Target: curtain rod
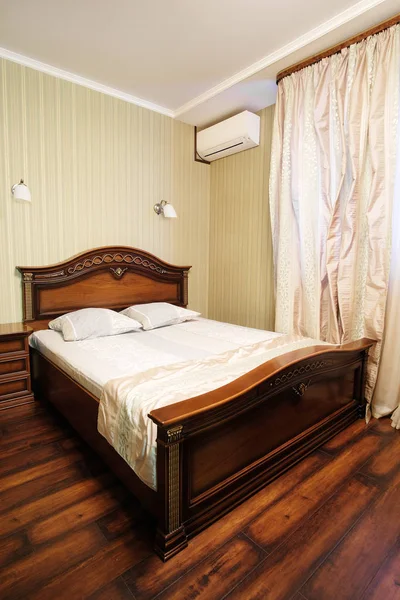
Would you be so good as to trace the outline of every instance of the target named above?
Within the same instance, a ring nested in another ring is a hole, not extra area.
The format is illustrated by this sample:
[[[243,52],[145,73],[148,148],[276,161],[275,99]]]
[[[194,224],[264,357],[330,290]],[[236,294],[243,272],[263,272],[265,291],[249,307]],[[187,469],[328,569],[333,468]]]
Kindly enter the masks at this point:
[[[398,14],[382,22],[375,26],[360,33],[355,36],[312,56],[289,67],[280,71],[277,75],[276,82],[279,83],[284,78],[306,67],[318,62],[324,58],[331,56],[339,52],[343,49],[361,41],[371,36],[379,33],[395,25],[400,23],[400,14]]]

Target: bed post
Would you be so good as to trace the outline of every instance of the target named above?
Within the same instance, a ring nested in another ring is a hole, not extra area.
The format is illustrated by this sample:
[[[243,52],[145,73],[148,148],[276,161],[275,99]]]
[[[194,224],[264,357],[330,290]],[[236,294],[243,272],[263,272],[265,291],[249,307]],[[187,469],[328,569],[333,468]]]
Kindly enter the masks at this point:
[[[160,512],[155,544],[155,552],[165,561],[188,545],[185,529],[182,523],[182,458],[183,426],[178,425],[166,428],[158,426],[157,445],[157,493],[159,497]]]
[[[369,353],[369,347],[363,351],[362,358],[362,362],[355,377],[355,398],[358,403],[358,417],[361,419],[365,419],[366,415],[366,407],[365,392],[367,372],[368,357]]]

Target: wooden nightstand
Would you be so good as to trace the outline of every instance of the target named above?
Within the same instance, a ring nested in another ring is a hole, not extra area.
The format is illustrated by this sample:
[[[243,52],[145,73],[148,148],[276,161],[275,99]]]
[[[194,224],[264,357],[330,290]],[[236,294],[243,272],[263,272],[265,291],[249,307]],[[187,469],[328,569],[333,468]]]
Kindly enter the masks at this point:
[[[12,323],[8,324],[0,324],[0,410],[10,407],[28,403],[34,400],[31,388],[30,365],[28,338],[33,330],[27,326],[21,323]]]

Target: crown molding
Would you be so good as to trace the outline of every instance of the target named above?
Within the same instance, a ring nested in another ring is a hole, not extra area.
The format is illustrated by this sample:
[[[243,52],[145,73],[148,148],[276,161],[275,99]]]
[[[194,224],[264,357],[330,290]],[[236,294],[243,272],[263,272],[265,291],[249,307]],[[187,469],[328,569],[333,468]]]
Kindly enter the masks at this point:
[[[317,27],[312,29],[305,34],[297,38],[249,66],[200,95],[191,100],[174,111],[174,118],[178,118],[182,115],[226,90],[259,72],[316,40],[380,4],[386,0],[362,0],[349,8]]]
[[[358,3],[285,45],[198,96],[175,110],[164,107],[108,86],[42,62],[0,47],[0,57],[47,74],[122,100],[127,102],[173,118],[179,118],[189,111],[211,99],[226,90],[259,72],[341,26],[371,9],[385,2],[385,0],[360,0]]]
[[[25,56],[0,47],[0,57],[8,60],[39,71],[44,73],[102,93],[155,112],[174,118],[174,111],[165,107],[153,103],[105,85],[58,68]]]

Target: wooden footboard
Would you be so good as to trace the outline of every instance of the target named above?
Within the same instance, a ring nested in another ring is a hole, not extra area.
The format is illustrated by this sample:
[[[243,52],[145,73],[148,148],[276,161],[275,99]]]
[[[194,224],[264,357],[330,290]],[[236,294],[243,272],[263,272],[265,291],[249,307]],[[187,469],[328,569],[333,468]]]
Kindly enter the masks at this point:
[[[108,464],[116,474],[158,520],[156,551],[163,560],[167,560],[187,545],[190,538],[282,473],[359,417],[363,418],[365,413],[364,384],[367,355],[372,342],[365,339],[329,351],[324,346],[295,351],[268,362],[224,387],[203,395],[153,411],[149,416],[158,426],[157,451],[157,493],[144,485],[127,464],[97,431],[98,400],[39,352],[32,350],[32,366],[35,397],[53,403],[82,436]]]
[[[320,346],[292,352],[269,362],[222,388],[195,398],[153,411],[149,416],[158,425],[157,473],[160,513],[156,544],[156,551],[165,561],[186,545],[188,539],[276,477],[356,419],[365,415],[364,386],[366,359],[371,340],[364,339],[333,349]]]

